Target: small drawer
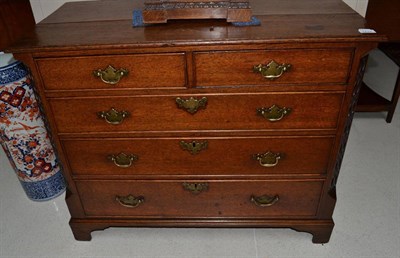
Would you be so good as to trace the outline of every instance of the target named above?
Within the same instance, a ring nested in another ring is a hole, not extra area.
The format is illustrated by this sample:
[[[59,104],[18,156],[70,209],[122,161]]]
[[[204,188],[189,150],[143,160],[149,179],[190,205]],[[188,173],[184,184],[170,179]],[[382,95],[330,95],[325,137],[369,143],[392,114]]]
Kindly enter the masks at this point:
[[[134,88],[184,88],[186,84],[186,63],[184,53],[173,53],[169,54],[148,54],[126,55],[93,56],[89,57],[49,58],[38,59],[37,62],[44,84],[45,90],[67,90],[90,89],[111,89]]]
[[[286,84],[346,84],[349,76],[353,54],[353,49],[305,49],[299,50],[246,51],[200,52],[194,54],[196,86],[201,87],[235,86],[267,85],[272,86]],[[253,69],[258,66],[258,73]]]
[[[161,180],[155,181],[122,181],[101,180],[97,181],[76,181],[77,186],[86,216],[107,217],[111,216],[122,217],[151,218],[213,218],[229,217],[258,218],[289,218],[293,217],[312,218],[316,216],[318,205],[323,184],[323,180],[276,180],[238,181],[186,181],[182,180],[176,181]]]
[[[221,95],[217,94],[210,95],[186,96],[159,96],[149,95],[141,96],[97,98],[57,98],[48,100],[50,104],[59,133],[121,132],[140,131],[176,131],[199,130],[264,130],[287,129],[336,129],[340,109],[343,99],[343,93],[339,92],[293,93],[282,93],[232,94]],[[186,107],[178,105],[176,99],[190,101]],[[198,110],[193,112],[193,99],[198,100],[199,106]]]
[[[114,139],[110,138],[102,139],[62,139],[63,146],[74,175],[182,175],[260,175],[283,174],[325,174],[333,145],[334,137],[223,137],[211,138],[143,138]]]

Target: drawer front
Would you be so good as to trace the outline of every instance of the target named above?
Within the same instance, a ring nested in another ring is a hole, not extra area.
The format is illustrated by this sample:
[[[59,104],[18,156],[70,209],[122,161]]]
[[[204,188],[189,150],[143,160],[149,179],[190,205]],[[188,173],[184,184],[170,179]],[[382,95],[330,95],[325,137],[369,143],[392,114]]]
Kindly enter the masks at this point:
[[[258,175],[281,174],[325,174],[334,138],[330,137],[268,137],[226,138],[220,137],[218,138],[161,138],[139,139],[63,140],[62,142],[72,170],[75,175]]]
[[[112,132],[145,131],[219,130],[258,130],[263,129],[267,130],[282,129],[332,129],[336,128],[340,109],[343,98],[343,93],[321,93],[273,93],[214,95],[207,96],[207,104],[195,113],[191,113],[184,109],[179,109],[175,98],[180,97],[190,100],[189,96],[144,96],[97,98],[73,98],[49,99],[59,133]],[[99,118],[99,112],[108,113],[111,118],[115,116],[109,114],[113,107],[119,114],[119,124],[111,124],[109,119]],[[206,96],[195,96],[199,100]]]
[[[175,53],[171,54],[155,54],[102,56],[41,59],[37,60],[37,62],[46,90],[98,89],[143,88],[181,88],[185,87],[186,81],[186,66],[185,55],[182,53]],[[111,68],[107,69],[110,64],[116,71],[112,70]],[[100,69],[102,72],[94,74]]]
[[[294,84],[315,84],[328,83],[343,84],[347,83],[353,54],[353,49],[322,49],[320,50],[288,50],[266,51],[238,51],[216,52],[201,52],[195,54],[195,73],[196,83],[197,87],[218,86],[243,85],[265,85]],[[275,61],[278,65],[289,64],[287,71],[277,70],[273,70],[272,64],[269,69],[264,66],[264,75],[269,76],[281,76],[274,79],[265,79],[261,73],[253,71],[253,67],[261,64],[265,66],[271,62]]]
[[[262,181],[203,181],[199,182],[177,181],[75,181],[87,216],[99,216],[103,217],[114,216],[172,218],[233,217],[258,217],[262,218],[305,217],[315,217],[317,210],[323,181],[278,180]]]

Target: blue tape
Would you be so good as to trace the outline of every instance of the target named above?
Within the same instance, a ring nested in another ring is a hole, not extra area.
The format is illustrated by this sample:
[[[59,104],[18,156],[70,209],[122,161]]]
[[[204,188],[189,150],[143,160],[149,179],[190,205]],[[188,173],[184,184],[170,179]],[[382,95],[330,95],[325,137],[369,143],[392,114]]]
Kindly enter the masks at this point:
[[[144,21],[143,23],[143,18],[142,11],[139,9],[134,9],[133,12],[133,27],[141,27],[145,26]]]
[[[233,22],[232,25],[241,27],[248,26],[257,26],[261,25],[261,23],[259,19],[253,16],[252,15],[251,21],[247,22]]]

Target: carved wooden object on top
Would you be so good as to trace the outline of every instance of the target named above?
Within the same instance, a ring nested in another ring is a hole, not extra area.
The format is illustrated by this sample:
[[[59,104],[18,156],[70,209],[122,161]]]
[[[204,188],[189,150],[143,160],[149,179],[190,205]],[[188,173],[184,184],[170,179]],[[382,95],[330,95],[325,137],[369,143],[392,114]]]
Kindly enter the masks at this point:
[[[251,16],[252,14],[249,2],[248,0],[218,0],[214,1],[200,0],[147,0],[145,3],[145,7],[143,11],[143,19],[144,23],[165,23],[169,20],[174,19],[225,19],[229,22],[247,22],[251,20]]]

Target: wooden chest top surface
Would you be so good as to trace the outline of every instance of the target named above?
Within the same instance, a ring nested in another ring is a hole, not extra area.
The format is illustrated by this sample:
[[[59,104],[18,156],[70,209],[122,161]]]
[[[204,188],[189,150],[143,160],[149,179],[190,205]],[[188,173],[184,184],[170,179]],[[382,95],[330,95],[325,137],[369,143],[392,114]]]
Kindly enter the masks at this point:
[[[126,48],[149,46],[197,45],[244,43],[276,43],[309,42],[330,42],[339,40],[344,42],[365,41],[381,41],[385,39],[381,34],[361,34],[357,29],[365,27],[365,20],[340,0],[303,0],[299,1],[281,0],[270,0],[266,1],[256,0],[250,1],[254,15],[261,21],[261,26],[236,27],[223,20],[200,20],[170,21],[166,24],[142,27],[132,27],[132,13],[134,9],[142,9],[144,5],[143,1],[123,0],[105,0],[97,1],[67,3],[36,26],[36,30],[30,35],[13,46],[8,50],[16,53],[49,50],[94,49],[112,47]]]

